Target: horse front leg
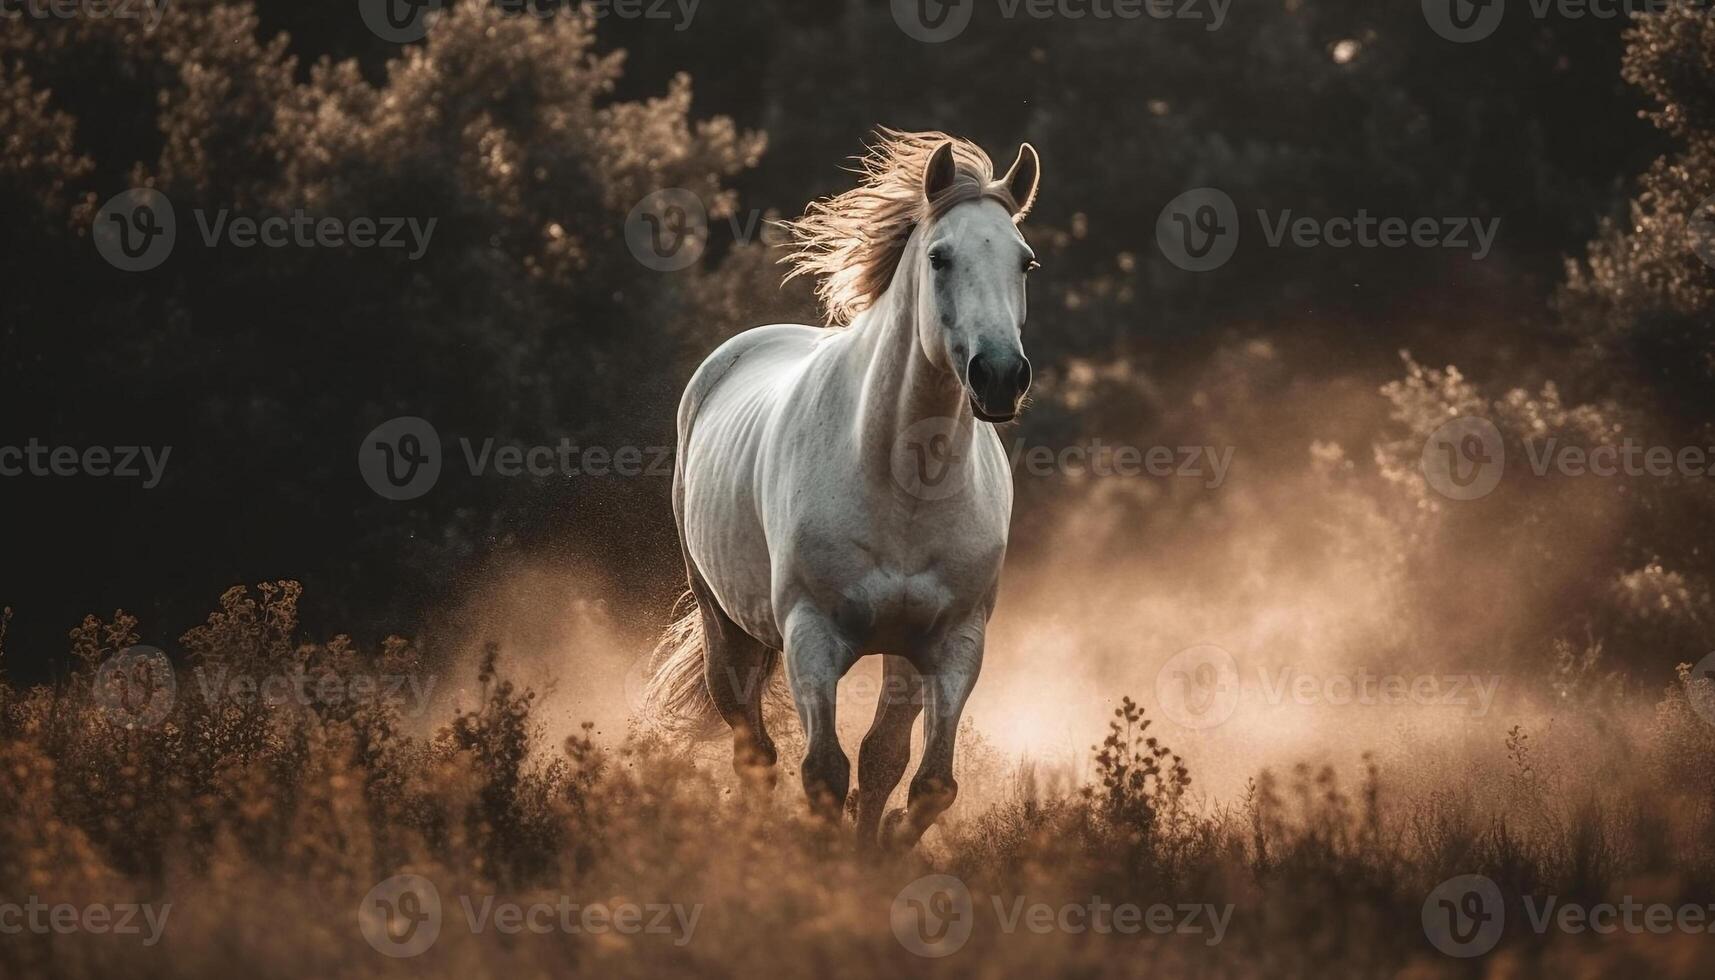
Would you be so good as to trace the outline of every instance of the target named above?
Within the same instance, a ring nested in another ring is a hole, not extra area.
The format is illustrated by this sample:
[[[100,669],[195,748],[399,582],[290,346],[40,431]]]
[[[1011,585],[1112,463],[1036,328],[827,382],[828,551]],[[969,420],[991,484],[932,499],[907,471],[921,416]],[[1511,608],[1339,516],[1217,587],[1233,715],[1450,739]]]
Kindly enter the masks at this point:
[[[922,707],[922,681],[915,668],[903,656],[885,655],[882,686],[872,726],[861,744],[858,763],[858,795],[856,829],[859,846],[873,848],[879,844],[878,831],[887,801],[908,768],[912,727]]]
[[[953,629],[916,659],[922,680],[925,703],[925,749],[923,759],[911,783],[906,810],[890,814],[882,832],[886,845],[901,849],[912,848],[931,825],[955,800],[959,789],[953,773],[955,743],[961,714],[980,672],[983,653],[983,626],[981,622]]]
[[[803,606],[789,618],[785,632],[785,656],[788,680],[806,740],[806,753],[801,765],[801,774],[806,796],[813,813],[835,824],[841,820],[850,784],[850,761],[840,746],[836,726],[837,683],[857,659],[855,651],[822,615]]]

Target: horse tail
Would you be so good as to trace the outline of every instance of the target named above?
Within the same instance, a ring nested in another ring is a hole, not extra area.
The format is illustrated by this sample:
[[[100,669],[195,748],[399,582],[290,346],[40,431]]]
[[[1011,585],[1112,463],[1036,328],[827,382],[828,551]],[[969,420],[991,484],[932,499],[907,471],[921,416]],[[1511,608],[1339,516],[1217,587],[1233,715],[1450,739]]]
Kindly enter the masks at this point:
[[[706,646],[700,609],[688,590],[675,605],[675,610],[685,608],[664,631],[651,657],[649,675],[644,692],[645,716],[660,730],[668,734],[700,740],[712,739],[722,731],[722,719],[706,684]]]

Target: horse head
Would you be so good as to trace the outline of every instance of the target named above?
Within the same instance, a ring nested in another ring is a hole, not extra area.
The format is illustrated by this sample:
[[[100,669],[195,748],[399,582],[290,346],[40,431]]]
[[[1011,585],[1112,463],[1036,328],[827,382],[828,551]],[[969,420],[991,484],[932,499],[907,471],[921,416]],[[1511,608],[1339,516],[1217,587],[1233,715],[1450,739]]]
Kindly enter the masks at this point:
[[[1024,144],[1007,175],[988,183],[956,162],[953,142],[945,142],[932,153],[923,172],[923,191],[930,220],[919,229],[919,247],[909,250],[904,260],[918,263],[917,329],[924,354],[934,363],[957,376],[977,417],[990,422],[1006,422],[1017,414],[1031,382],[1031,365],[1023,349],[1022,331],[1026,316],[1026,279],[1039,263],[1017,227],[1017,220],[1034,199],[1040,171],[1039,159],[1030,144]]]

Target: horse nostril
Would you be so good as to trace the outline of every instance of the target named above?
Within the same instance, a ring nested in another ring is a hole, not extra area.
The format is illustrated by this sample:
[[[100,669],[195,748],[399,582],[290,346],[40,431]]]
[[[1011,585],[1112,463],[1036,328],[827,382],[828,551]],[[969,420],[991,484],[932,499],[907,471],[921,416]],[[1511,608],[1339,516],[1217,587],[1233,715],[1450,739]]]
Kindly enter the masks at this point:
[[[967,369],[967,380],[970,387],[975,392],[982,393],[986,391],[990,379],[990,375],[986,360],[983,354],[978,354],[970,360]]]
[[[1032,379],[1032,370],[1028,358],[1020,356],[1015,377],[1016,391],[1021,397],[1029,389]]]

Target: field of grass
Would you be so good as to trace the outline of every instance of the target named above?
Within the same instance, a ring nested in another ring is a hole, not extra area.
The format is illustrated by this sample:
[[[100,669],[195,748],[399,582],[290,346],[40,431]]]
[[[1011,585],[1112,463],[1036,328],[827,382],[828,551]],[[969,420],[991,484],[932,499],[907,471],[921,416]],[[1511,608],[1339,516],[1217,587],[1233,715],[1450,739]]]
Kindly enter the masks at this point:
[[[1606,718],[1535,734],[1516,727],[1487,754],[1396,773],[1373,761],[1355,782],[1309,765],[1256,774],[1239,799],[1211,801],[1141,707],[1123,698],[1083,777],[996,751],[976,729],[961,740],[961,801],[914,853],[878,855],[853,846],[849,830],[811,823],[789,762],[772,798],[746,796],[719,759],[639,732],[605,745],[583,733],[547,745],[534,693],[507,681],[507,651],[491,647],[476,670],[480,702],[421,731],[401,717],[400,679],[422,669],[412,643],[392,640],[377,652],[300,640],[294,583],[228,592],[206,625],[185,636],[175,678],[146,676],[161,664],[122,656],[137,642],[134,620],[89,621],[71,637],[78,668],[58,685],[0,690],[0,970],[7,976],[753,976],[783,969],[823,976],[1333,976],[1710,975],[1715,945],[1715,728],[1702,717],[1707,680],[1672,687],[1656,704],[1608,706]],[[1505,906],[1497,944],[1478,957],[1450,957],[1434,944],[1437,886],[1463,874],[1487,877]],[[292,678],[248,695],[235,678]]]

